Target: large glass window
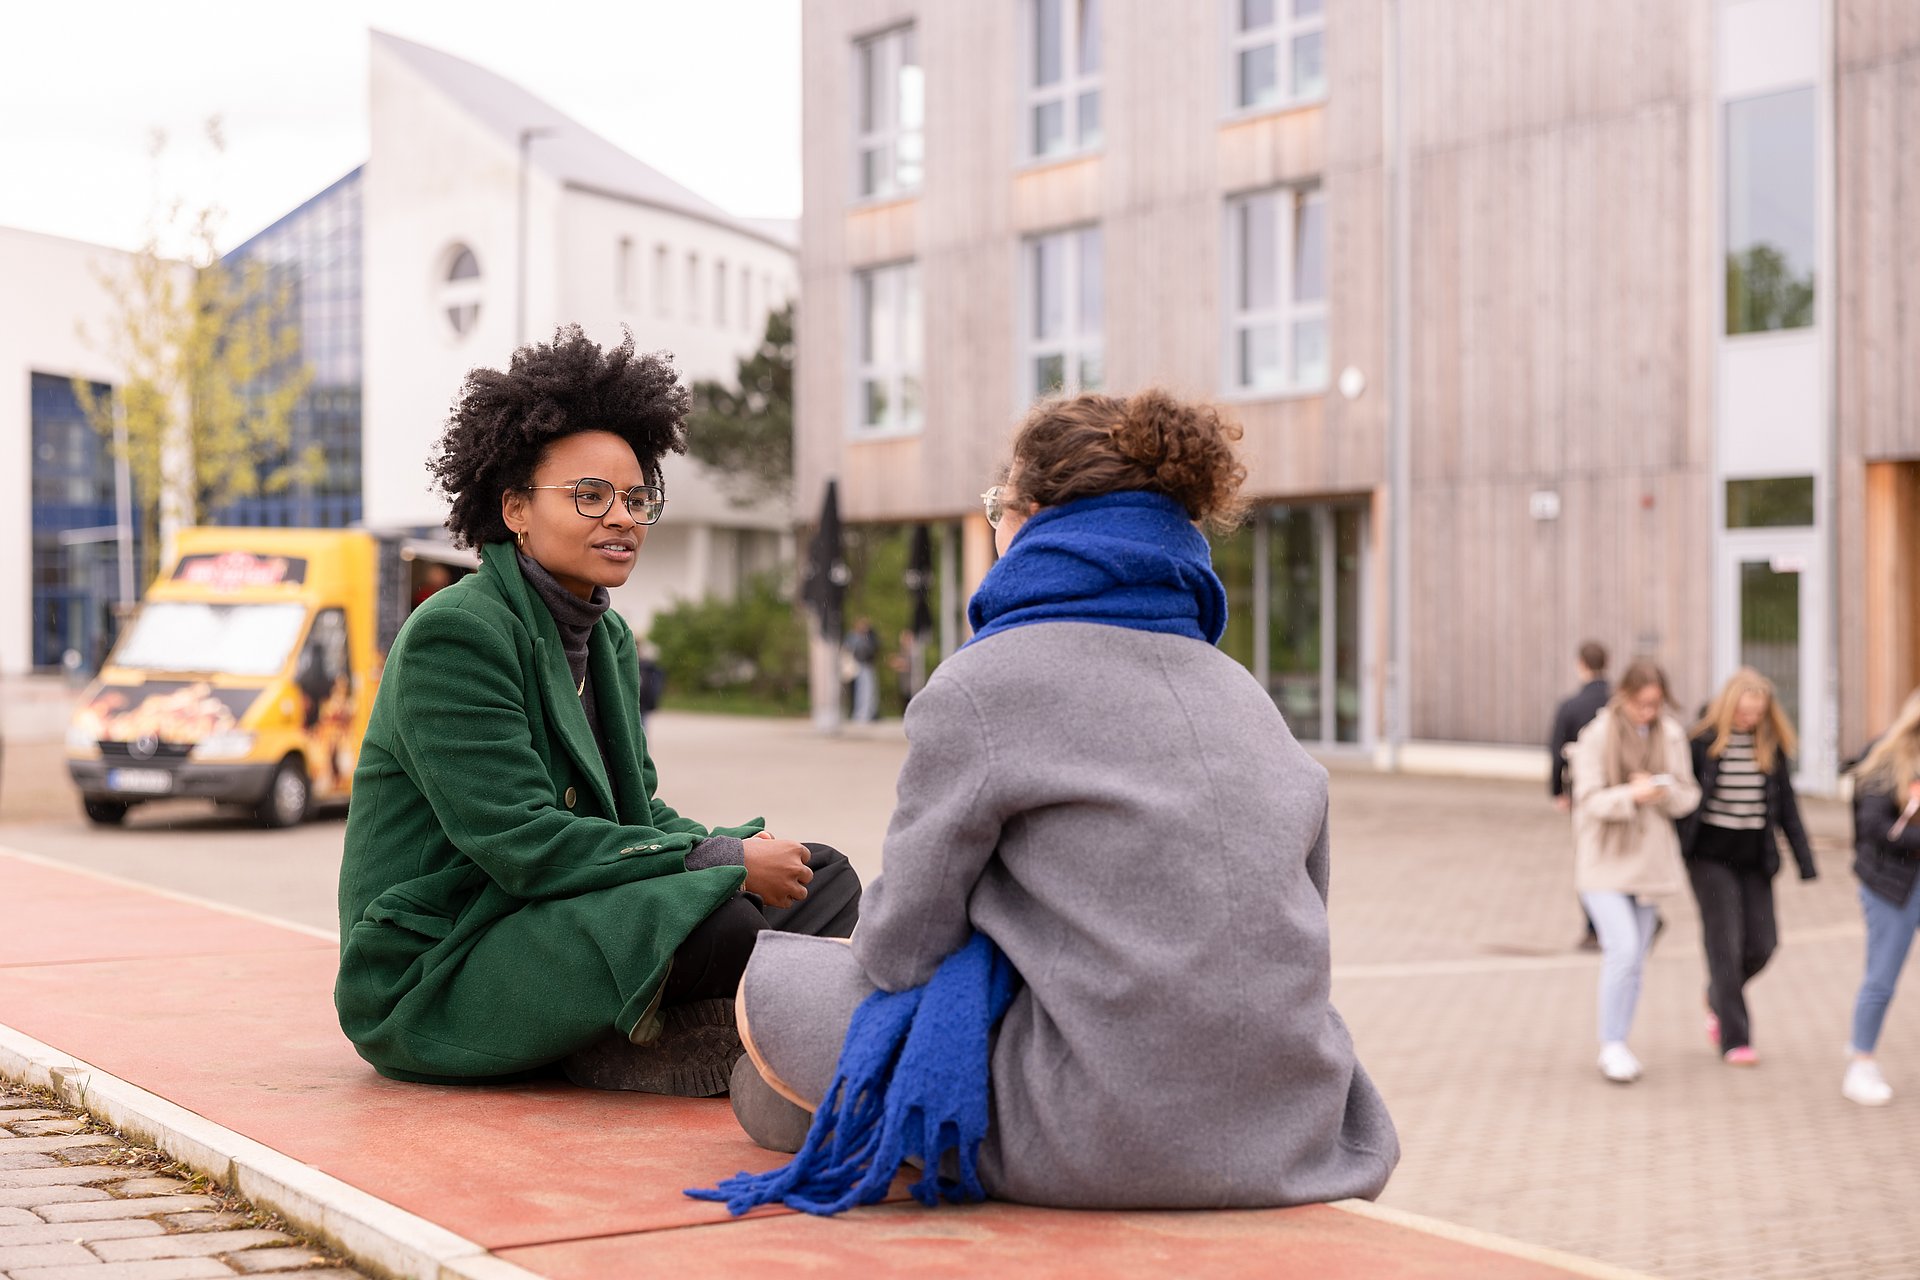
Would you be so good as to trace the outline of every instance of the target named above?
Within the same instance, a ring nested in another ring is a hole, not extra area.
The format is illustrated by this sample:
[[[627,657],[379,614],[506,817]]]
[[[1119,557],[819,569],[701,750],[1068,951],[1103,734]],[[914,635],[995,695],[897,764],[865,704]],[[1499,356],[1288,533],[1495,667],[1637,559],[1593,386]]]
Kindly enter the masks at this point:
[[[923,167],[924,77],[918,58],[915,29],[909,25],[861,41],[855,46],[858,70],[857,191],[862,198],[886,197],[916,190],[921,184]]]
[[[1101,0],[1027,0],[1026,117],[1026,153],[1033,159],[1052,158],[1098,147],[1103,139],[1101,87],[1102,59]]]
[[[1229,594],[1229,621],[1219,647],[1242,663],[1265,685],[1296,737],[1311,743],[1359,743],[1363,729],[1362,647],[1365,510],[1355,505],[1277,505],[1260,510],[1240,531],[1213,543],[1214,563]]]
[[[1816,275],[1817,112],[1814,90],[1806,88],[1735,101],[1726,105],[1726,305],[1728,334],[1808,327],[1813,324]]]
[[[1726,527],[1730,529],[1787,527],[1811,527],[1815,522],[1815,489],[1813,476],[1726,481]]]
[[[1104,307],[1103,237],[1099,227],[1087,227],[1030,237],[1024,242],[1024,319],[1023,323],[1025,392],[1030,397],[1097,389],[1104,384],[1102,320]]]
[[[1229,387],[1245,393],[1319,389],[1326,385],[1328,372],[1326,240],[1325,200],[1318,189],[1279,188],[1239,197],[1229,202]]]
[[[905,263],[859,271],[855,276],[857,347],[855,430],[860,433],[874,433],[917,430],[921,422],[922,304],[916,263]]]
[[[1237,110],[1256,110],[1312,101],[1323,97],[1327,87],[1324,51],[1324,0],[1226,0],[1230,13],[1233,107]]]

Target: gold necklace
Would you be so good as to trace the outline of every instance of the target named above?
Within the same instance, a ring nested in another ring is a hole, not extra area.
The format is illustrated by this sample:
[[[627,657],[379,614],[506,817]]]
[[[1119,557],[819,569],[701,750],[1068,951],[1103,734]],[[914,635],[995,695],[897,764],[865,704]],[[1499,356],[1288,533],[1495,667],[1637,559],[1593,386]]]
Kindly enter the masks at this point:
[[[584,696],[584,690],[585,680],[584,678],[578,683],[576,691],[577,696],[582,697]]]

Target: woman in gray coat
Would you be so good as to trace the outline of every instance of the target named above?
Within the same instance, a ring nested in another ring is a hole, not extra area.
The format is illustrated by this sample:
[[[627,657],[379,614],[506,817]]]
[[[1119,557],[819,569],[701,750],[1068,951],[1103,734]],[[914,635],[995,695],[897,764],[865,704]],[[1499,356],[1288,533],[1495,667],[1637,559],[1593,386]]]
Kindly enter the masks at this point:
[[[853,943],[763,933],[742,985],[737,1009],[750,1056],[735,1073],[736,1112],[756,1139],[791,1150],[768,1120],[769,1087],[811,1110],[825,1094],[852,1011],[870,992],[919,986],[978,930],[1000,947],[1024,983],[999,1025],[990,1053],[991,1126],[979,1155],[981,1184],[996,1198],[1059,1206],[1200,1208],[1283,1205],[1378,1195],[1399,1157],[1394,1127],[1329,999],[1327,774],[1296,742],[1268,695],[1242,666],[1213,647],[1225,623],[1225,597],[1196,522],[1229,527],[1239,513],[1238,429],[1213,412],[1149,391],[1126,400],[1090,394],[1037,407],[1018,435],[1007,482],[984,495],[1002,557],[970,605],[976,637],[937,669],[906,715],[910,748],[885,846],[883,877],[868,889]]]

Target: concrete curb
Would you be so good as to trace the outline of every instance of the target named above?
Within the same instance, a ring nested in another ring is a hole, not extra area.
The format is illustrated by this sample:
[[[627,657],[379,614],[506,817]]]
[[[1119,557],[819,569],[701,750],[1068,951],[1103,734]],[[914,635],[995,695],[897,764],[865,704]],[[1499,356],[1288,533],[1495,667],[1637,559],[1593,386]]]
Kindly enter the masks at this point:
[[[54,1092],[63,1102],[130,1137],[149,1144],[263,1208],[269,1209],[358,1265],[377,1274],[416,1280],[541,1280],[533,1273],[492,1255],[481,1246],[19,1032],[0,1023],[0,1078]]]
[[[1548,1247],[1533,1245],[1491,1233],[1360,1200],[1333,1202],[1329,1207],[1481,1249],[1547,1265],[1593,1280],[1658,1280],[1647,1274]]]

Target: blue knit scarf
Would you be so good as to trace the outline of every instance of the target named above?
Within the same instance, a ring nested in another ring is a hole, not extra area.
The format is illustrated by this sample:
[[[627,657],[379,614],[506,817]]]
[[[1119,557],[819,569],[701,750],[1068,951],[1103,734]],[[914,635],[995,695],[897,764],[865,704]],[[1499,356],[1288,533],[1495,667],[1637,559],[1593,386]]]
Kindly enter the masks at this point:
[[[734,1216],[774,1202],[824,1216],[882,1200],[902,1162],[911,1156],[921,1161],[924,1173],[910,1190],[921,1203],[934,1207],[942,1196],[954,1202],[984,1199],[977,1173],[978,1153],[989,1123],[988,1062],[990,1032],[1012,1000],[1019,980],[1010,962],[989,939],[977,932],[964,947],[946,959],[926,985],[896,993],[874,992],[854,1011],[833,1078],[801,1149],[787,1166],[758,1174],[742,1172],[710,1189],[688,1189],[690,1198],[725,1202]],[[940,1170],[947,1153],[954,1155],[957,1178],[942,1177]]]
[[[1038,510],[1018,532],[1006,555],[989,571],[968,607],[974,642],[1017,626],[1058,621],[1095,623],[1184,636],[1217,644],[1227,622],[1226,590],[1212,567],[1208,544],[1180,504],[1159,493],[1130,490]]]

